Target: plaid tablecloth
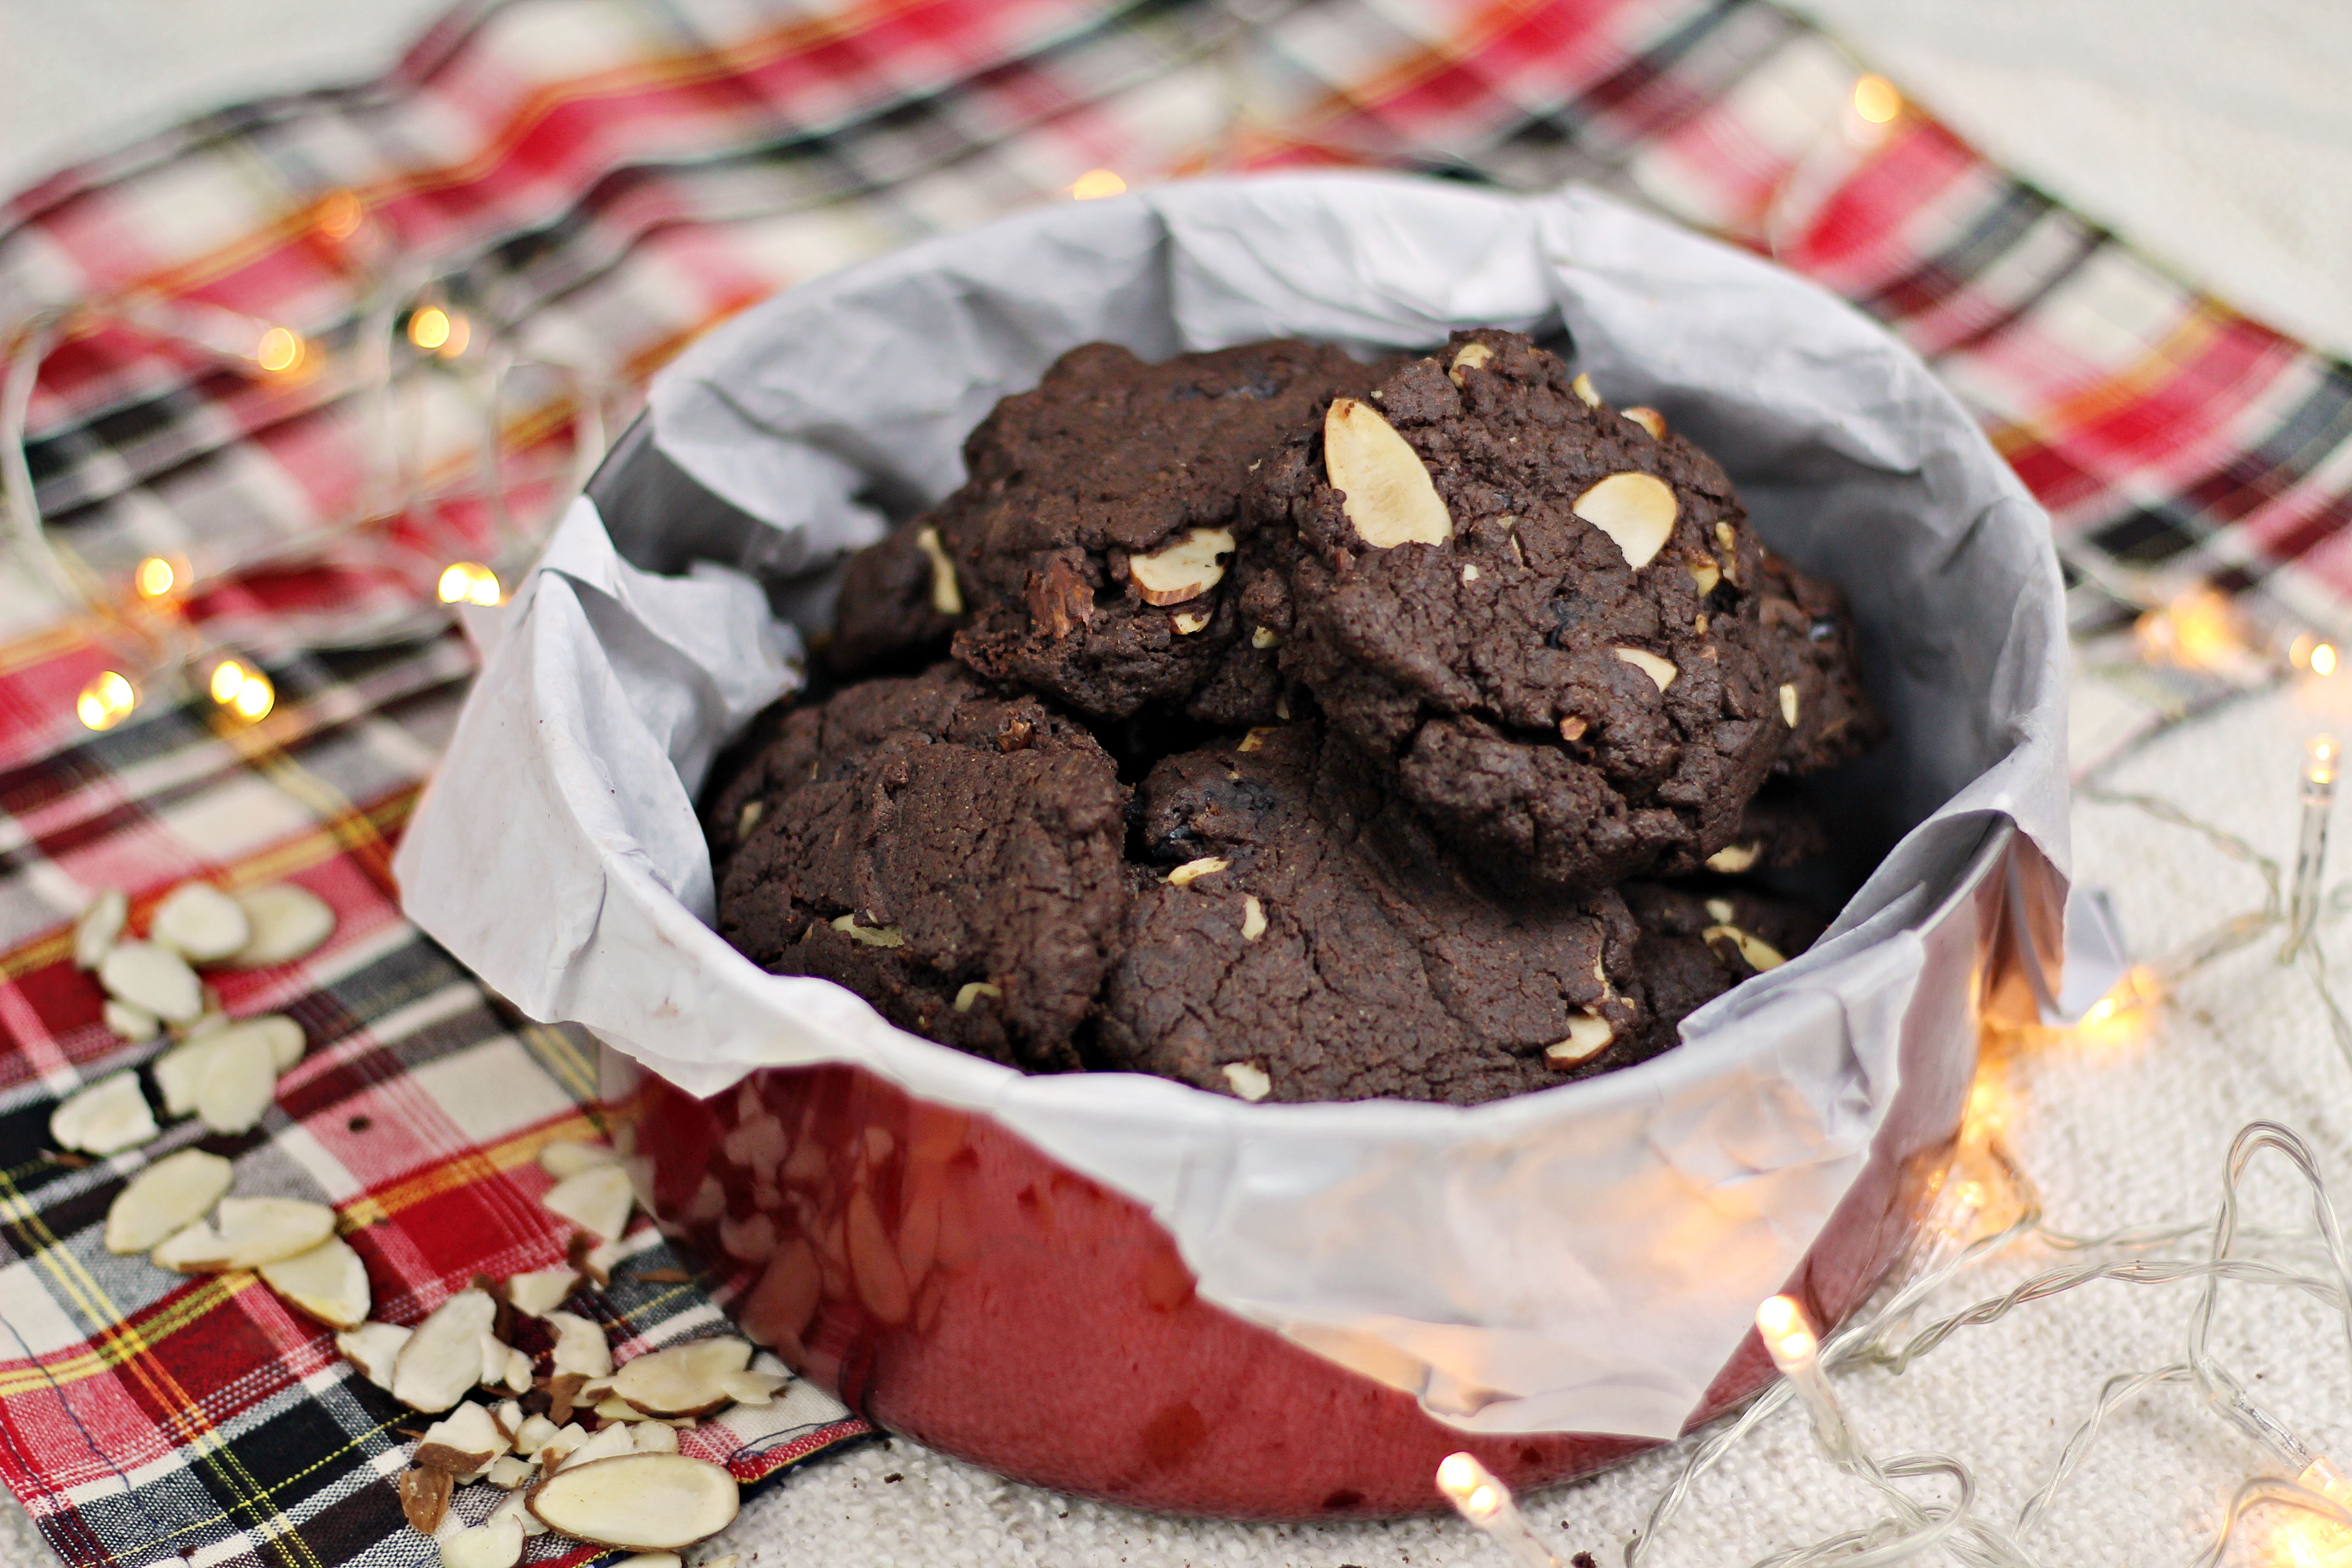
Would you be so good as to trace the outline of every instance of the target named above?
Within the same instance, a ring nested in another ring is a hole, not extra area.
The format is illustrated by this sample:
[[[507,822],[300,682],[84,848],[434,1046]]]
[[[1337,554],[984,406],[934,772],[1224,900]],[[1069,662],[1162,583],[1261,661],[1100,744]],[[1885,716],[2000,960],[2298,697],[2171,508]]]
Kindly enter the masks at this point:
[[[2352,587],[2352,372],[2198,294],[1908,110],[1882,128],[1855,116],[1853,61],[1762,0],[1307,0],[1295,6],[907,0],[789,11],[725,0],[518,0],[456,10],[382,83],[244,106],[57,176],[0,207],[0,330],[89,298],[192,300],[293,326],[329,351],[308,378],[247,376],[117,327],[74,336],[33,388],[28,467],[55,533],[113,586],[147,553],[183,553],[202,572],[302,544],[358,500],[378,437],[343,366],[391,270],[476,314],[501,341],[633,384],[712,321],[773,289],[915,237],[1067,195],[1092,170],[1136,183],[1210,170],[1363,163],[1527,187],[1587,177],[1784,259],[1873,312],[1936,363],[2053,511],[2070,560],[2103,583],[2215,584],[2300,625],[2343,627]],[[159,701],[105,735],[78,726],[73,694],[115,657],[88,623],[55,619],[22,571],[1,574],[0,908],[0,1473],[72,1563],[426,1562],[433,1548],[396,1527],[397,1413],[247,1275],[181,1281],[103,1253],[97,1225],[122,1180],[193,1133],[79,1169],[43,1153],[53,1100],[152,1048],[125,1049],[100,1026],[98,989],[68,962],[68,923],[95,889],[122,885],[142,907],[184,878],[301,881],[338,910],[336,939],[299,966],[225,979],[231,1012],[290,1011],[312,1045],[257,1133],[213,1144],[238,1158],[238,1190],[331,1200],[369,1263],[380,1316],[410,1322],[470,1278],[551,1262],[562,1240],[536,1203],[538,1143],[586,1130],[593,1064],[575,1037],[517,1019],[397,917],[387,855],[446,731],[471,666],[454,634],[361,650],[275,653],[278,710],[253,728]],[[189,614],[266,647],[271,610],[291,598],[377,610],[415,588],[362,554],[331,572],[256,574],[213,586]],[[704,1325],[718,1308],[691,1284],[632,1285],[632,1270],[677,1266],[657,1248],[634,1260],[608,1300],[623,1351]],[[805,1393],[733,1461],[753,1481],[866,1430]],[[425,486],[414,540],[479,535],[479,499]],[[560,443],[562,406],[545,397],[506,420],[518,445]],[[362,197],[376,226],[348,241],[320,223],[333,192]],[[469,461],[463,434],[410,454],[432,473]]]

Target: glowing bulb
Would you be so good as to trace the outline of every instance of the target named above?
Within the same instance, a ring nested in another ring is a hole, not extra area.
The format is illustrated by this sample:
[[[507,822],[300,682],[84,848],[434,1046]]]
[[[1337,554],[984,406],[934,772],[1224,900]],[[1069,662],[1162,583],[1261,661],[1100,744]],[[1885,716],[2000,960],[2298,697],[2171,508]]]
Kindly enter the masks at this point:
[[[209,683],[210,693],[216,704],[228,705],[236,698],[247,679],[247,672],[242,665],[235,659],[224,659],[213,671]]]
[[[1901,110],[1903,101],[1900,93],[1889,80],[1882,76],[1872,74],[1864,76],[1857,80],[1853,90],[1853,105],[1857,115],[1864,121],[1875,125],[1886,124],[1895,120]]]
[[[1449,1497],[1466,1496],[1476,1487],[1483,1468],[1474,1458],[1465,1452],[1456,1452],[1442,1460],[1436,1474],[1437,1484]]]
[[[2309,667],[2315,674],[2324,677],[2334,674],[2337,665],[2337,651],[2328,643],[2320,643],[2312,649],[2309,659]]]
[[[1105,198],[1120,195],[1128,189],[1127,181],[1110,169],[1097,168],[1084,174],[1069,189],[1073,199],[1083,201]]]
[[[492,608],[503,602],[503,596],[499,579],[489,568],[472,562],[457,562],[446,567],[438,581],[437,593],[440,601],[446,604],[467,603]]]
[[[228,704],[239,717],[248,721],[257,721],[266,716],[275,705],[274,685],[265,676],[254,671],[248,674]]]
[[[429,352],[440,350],[451,339],[452,324],[449,313],[436,307],[428,306],[413,312],[408,324],[407,334],[414,346]]]
[[[470,321],[463,313],[450,312],[448,316],[448,327],[446,338],[436,352],[443,359],[456,359],[463,354],[470,340]]]
[[[339,190],[330,194],[320,201],[315,211],[320,230],[333,240],[348,239],[356,233],[365,217],[365,207],[357,195],[347,190]]]
[[[160,598],[171,593],[177,583],[177,574],[172,563],[161,557],[148,557],[141,563],[133,577],[137,592],[144,597]]]
[[[275,326],[264,332],[255,351],[254,359],[263,371],[272,374],[284,374],[297,369],[307,356],[307,346],[300,336],[286,327]]]
[[[2311,784],[2327,785],[2336,783],[2341,757],[2341,744],[2332,736],[2322,734],[2312,738],[2306,744],[2306,762],[2304,777]]]
[[[111,729],[130,714],[136,706],[137,693],[129,679],[116,671],[108,670],[101,673],[84,686],[77,700],[76,710],[79,721],[89,730],[100,731]]]
[[[1792,1297],[1782,1293],[1768,1300],[1757,1310],[1756,1320],[1759,1333],[1777,1367],[1787,1376],[1793,1368],[1810,1365],[1816,1356],[1819,1342],[1800,1303]]]

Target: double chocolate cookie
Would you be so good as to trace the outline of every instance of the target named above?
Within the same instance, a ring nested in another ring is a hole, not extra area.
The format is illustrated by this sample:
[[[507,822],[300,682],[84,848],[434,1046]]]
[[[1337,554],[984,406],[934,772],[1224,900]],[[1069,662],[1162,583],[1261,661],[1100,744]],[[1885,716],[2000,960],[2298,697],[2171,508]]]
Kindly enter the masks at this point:
[[[1803,905],[1727,880],[1714,879],[1685,884],[1632,880],[1619,889],[1640,931],[1636,962],[1649,1014],[1633,1048],[1645,1057],[1675,1046],[1682,1019],[1746,979],[1776,967],[1811,945],[1823,930],[1823,922]]]
[[[1764,583],[1795,578],[1766,558],[1722,469],[1645,409],[1626,415],[1600,405],[1558,359],[1517,333],[1456,333],[1444,354],[1398,368],[1366,400],[1337,399],[1320,426],[1301,429],[1255,474],[1248,505],[1268,541],[1294,539],[1288,574],[1294,612],[1281,656],[1336,724],[1393,770],[1405,794],[1466,852],[1535,882],[1570,889],[1604,887],[1633,874],[1692,872],[1737,839],[1741,812],[1805,722],[1860,738],[1859,689],[1830,688],[1805,625],[1762,616]]]
[[[1299,722],[1163,760],[1138,789],[1139,852],[1162,870],[1137,892],[1108,982],[1099,1039],[1104,1062],[1255,1100],[1326,1100],[1389,1098],[1473,1103],[1558,1083],[1570,1071],[1623,1065],[1647,1053],[1635,924],[1614,892],[1498,899],[1478,885],[1348,741],[1316,724]]]
[[[970,1052],[1033,1071],[1076,1069],[1125,910],[1129,869],[1121,860],[1128,795],[1108,756],[1085,729],[1030,697],[994,695],[962,669],[943,664],[916,678],[872,679],[788,716],[777,736],[718,792],[709,813],[713,842],[729,849],[718,898],[718,929],[730,942],[771,973],[822,976],[848,986],[897,1025]]]

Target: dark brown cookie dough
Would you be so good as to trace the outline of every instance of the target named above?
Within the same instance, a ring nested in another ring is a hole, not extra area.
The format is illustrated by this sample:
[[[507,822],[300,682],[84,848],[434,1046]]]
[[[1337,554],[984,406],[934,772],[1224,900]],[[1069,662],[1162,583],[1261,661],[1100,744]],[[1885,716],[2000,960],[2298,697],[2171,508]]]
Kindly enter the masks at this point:
[[[1793,727],[1775,764],[1776,773],[1793,776],[1816,772],[1856,758],[1884,737],[1885,725],[1861,688],[1852,619],[1836,586],[1809,575],[1767,553],[1757,598],[1758,652],[1769,666],[1784,720],[1793,717]]]
[[[834,631],[823,652],[827,668],[841,678],[922,668],[943,655],[963,605],[955,574],[940,544],[938,531],[927,518],[898,526],[880,541],[850,557],[837,599]]]
[[[1290,439],[1254,474],[1248,503],[1267,552],[1289,540],[1294,623],[1281,626],[1283,668],[1304,681],[1331,721],[1392,768],[1405,794],[1472,857],[1531,881],[1571,889],[1602,887],[1635,873],[1694,871],[1736,837],[1742,808],[1779,760],[1791,732],[1777,689],[1796,667],[1774,657],[1775,640],[1803,635],[1762,625],[1763,553],[1721,468],[1650,415],[1639,421],[1580,396],[1561,362],[1516,333],[1457,332],[1443,356],[1404,364],[1362,403]]]
[[[1249,528],[1237,502],[1251,465],[1289,430],[1313,426],[1333,394],[1367,392],[1379,374],[1334,348],[1285,340],[1181,356],[1155,366],[1112,344],[1087,344],[1060,357],[1035,390],[1003,399],[965,443],[968,482],[906,537],[874,548],[887,557],[854,567],[844,595],[843,626],[887,625],[915,639],[932,635],[929,564],[916,572],[919,527],[932,528],[952,559],[961,612],[953,644],[956,657],[982,674],[1036,691],[1097,718],[1121,718],[1154,703],[1178,707],[1203,692],[1202,716],[1228,724],[1270,716],[1275,694],[1275,651],[1252,607],[1286,586],[1241,548]]]
[[[788,715],[775,739],[711,797],[714,847],[729,847],[718,900],[718,929],[730,942],[771,973],[823,976],[848,986],[897,1025],[981,1056],[1034,1071],[1074,1070],[1126,905],[1129,869],[1121,861],[1128,796],[1108,757],[1087,731],[1027,696],[1000,696],[955,666],[940,665],[917,678],[873,679]]]
[[[1279,1100],[1344,1100],[1382,1097],[1473,1103],[1549,1086],[1583,1066],[1622,1065],[1645,1020],[1634,972],[1636,931],[1616,894],[1495,899],[1474,881],[1350,745],[1315,723],[1270,729],[1162,761],[1138,791],[1139,847],[1160,871],[1139,889],[1108,984],[1099,1042],[1104,1065],[1160,1074],[1211,1090]]]
[[[1633,880],[1619,889],[1641,931],[1636,962],[1649,1011],[1637,1047],[1646,1056],[1674,1047],[1682,1019],[1744,980],[1774,967],[1809,948],[1824,929],[1824,922],[1801,904],[1731,882],[1711,880],[1685,884]]]

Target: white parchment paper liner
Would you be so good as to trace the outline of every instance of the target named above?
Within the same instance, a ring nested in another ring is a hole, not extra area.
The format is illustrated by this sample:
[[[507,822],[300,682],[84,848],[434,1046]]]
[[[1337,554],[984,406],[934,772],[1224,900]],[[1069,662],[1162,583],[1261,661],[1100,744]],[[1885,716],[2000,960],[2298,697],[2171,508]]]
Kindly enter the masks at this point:
[[[1583,364],[1614,403],[1650,403],[1725,463],[1773,546],[1845,586],[1861,624],[1875,694],[1899,731],[1869,777],[1866,807],[1913,827],[1815,949],[1695,1015],[1681,1049],[1618,1073],[1471,1110],[1423,1104],[1255,1105],[1132,1074],[1028,1078],[898,1031],[838,986],[761,973],[711,931],[712,877],[690,803],[717,745],[792,681],[795,641],[749,580],[718,569],[657,578],[622,562],[584,500],[489,634],[488,659],[395,861],[406,913],[533,1017],[578,1022],[690,1091],[714,1093],[756,1065],[854,1061],[923,1099],[990,1114],[1062,1163],[1144,1203],[1174,1237],[1207,1299],[1419,1398],[1429,1412],[1469,1430],[1676,1434],[1748,1325],[1755,1303],[1784,1282],[1856,1173],[1895,1089],[1897,1030],[1921,967],[1917,927],[1957,889],[1995,818],[2011,817],[2063,872],[2066,860],[2061,595],[2042,514],[1921,362],[1858,314],[1796,277],[1578,189],[1523,199],[1387,177],[1318,175],[1189,184],[1034,213],[903,251],[784,294],[714,332],[658,379],[653,399],[658,446],[707,488],[782,531],[782,552],[815,565],[878,531],[876,498],[902,509],[938,499],[961,480],[960,441],[991,405],[1076,342],[1108,338],[1150,357],[1281,333],[1335,339],[1369,350],[1432,344],[1457,324],[1570,331]]]

